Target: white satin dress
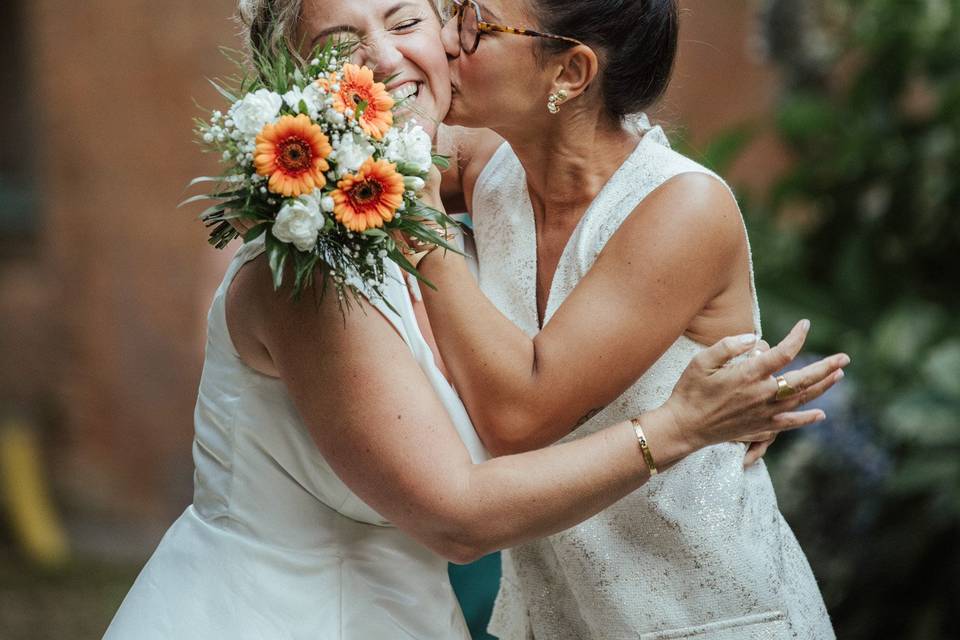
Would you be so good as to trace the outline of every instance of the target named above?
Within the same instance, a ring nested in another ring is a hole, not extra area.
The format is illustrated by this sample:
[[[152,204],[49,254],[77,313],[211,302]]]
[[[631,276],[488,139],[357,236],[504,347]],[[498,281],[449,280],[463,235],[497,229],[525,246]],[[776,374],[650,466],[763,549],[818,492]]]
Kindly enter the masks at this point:
[[[241,247],[230,265],[209,312],[205,363],[195,413],[195,501],[169,530],[132,587],[106,633],[106,640],[380,640],[412,639],[463,640],[469,635],[448,579],[446,561],[389,524],[343,484],[324,460],[298,415],[282,381],[262,375],[241,362],[228,334],[224,312],[225,293],[239,267],[264,251],[262,241]],[[475,461],[487,457],[459,398],[439,370],[418,326],[400,269],[393,265],[385,297],[400,315],[376,299],[371,303],[394,325],[425,372]]]

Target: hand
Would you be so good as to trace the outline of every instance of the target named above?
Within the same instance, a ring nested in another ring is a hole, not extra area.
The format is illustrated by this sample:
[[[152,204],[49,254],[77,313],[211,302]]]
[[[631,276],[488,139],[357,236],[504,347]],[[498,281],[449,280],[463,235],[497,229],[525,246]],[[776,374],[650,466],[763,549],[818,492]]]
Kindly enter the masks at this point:
[[[825,414],[821,410],[795,411],[800,406],[818,397],[843,378],[843,368],[851,361],[846,354],[837,354],[785,375],[788,384],[799,392],[784,400],[775,400],[778,386],[773,375],[791,362],[801,350],[809,330],[809,321],[800,321],[777,347],[763,351],[750,336],[727,338],[700,353],[691,361],[664,407],[672,413],[677,434],[693,450],[727,441],[771,442],[781,431],[802,427],[825,419]],[[758,351],[753,357],[731,364],[729,360],[752,350]],[[766,451],[766,447],[758,446],[757,451]]]

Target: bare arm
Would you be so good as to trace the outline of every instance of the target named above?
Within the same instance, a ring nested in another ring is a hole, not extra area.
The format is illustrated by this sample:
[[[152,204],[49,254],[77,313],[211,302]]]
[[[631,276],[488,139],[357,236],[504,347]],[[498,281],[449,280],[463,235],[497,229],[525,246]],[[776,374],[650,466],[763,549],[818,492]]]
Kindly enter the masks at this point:
[[[630,425],[622,423],[572,443],[474,465],[429,383],[388,321],[370,306],[353,310],[345,323],[333,295],[316,303],[308,297],[297,304],[272,290],[269,269],[261,258],[241,269],[227,297],[229,331],[243,359],[256,368],[280,375],[322,454],[337,474],[360,498],[401,529],[454,562],[467,562],[488,552],[559,531],[588,518],[646,482],[649,476]],[[731,341],[703,356],[691,372],[687,393],[700,407],[681,402],[641,417],[659,465],[666,468],[695,449],[733,437],[797,427],[805,422],[778,415],[791,406],[770,407],[770,380],[755,379],[756,371],[746,366],[723,368],[719,363],[750,346]],[[708,398],[740,389],[734,415]],[[807,372],[823,388],[835,382],[835,366]],[[802,345],[804,334],[798,330],[781,358]],[[680,426],[693,415],[698,425],[694,430]],[[737,416],[752,407],[753,421]],[[821,417],[813,412],[805,417],[806,423]]]
[[[739,212],[727,189],[715,179],[690,173],[674,179],[646,198],[614,235],[590,271],[538,335],[532,340],[511,322],[482,294],[460,256],[436,251],[422,261],[419,268],[438,290],[424,289],[424,298],[442,356],[485,444],[496,454],[535,449],[560,439],[634,383],[690,325],[695,316],[728,285],[738,263],[746,264],[746,241]],[[750,331],[750,318],[716,337]]]

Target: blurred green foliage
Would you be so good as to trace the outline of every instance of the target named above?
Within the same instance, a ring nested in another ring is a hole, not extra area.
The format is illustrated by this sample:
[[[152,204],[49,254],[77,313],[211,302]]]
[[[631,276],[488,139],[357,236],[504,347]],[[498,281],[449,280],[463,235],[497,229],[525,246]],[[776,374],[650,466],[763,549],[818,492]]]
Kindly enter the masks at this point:
[[[795,160],[769,193],[742,201],[750,229],[766,334],[780,337],[798,317],[809,317],[814,324],[808,348],[821,353],[845,351],[854,358],[846,386],[831,401],[831,426],[792,437],[770,455],[783,511],[803,543],[821,583],[840,638],[851,640],[882,638],[935,639],[960,636],[960,277],[954,266],[960,252],[960,0],[769,0],[764,11],[768,53],[786,78],[775,122],[778,135]],[[718,170],[749,140],[749,130],[741,127],[721,136],[705,154]]]

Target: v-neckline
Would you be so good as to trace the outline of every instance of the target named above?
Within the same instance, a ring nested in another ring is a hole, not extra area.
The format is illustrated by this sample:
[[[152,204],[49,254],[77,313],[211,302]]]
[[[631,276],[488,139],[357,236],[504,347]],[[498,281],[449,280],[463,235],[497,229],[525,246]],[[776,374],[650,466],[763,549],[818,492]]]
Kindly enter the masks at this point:
[[[551,276],[544,308],[543,316],[541,319],[538,301],[540,286],[539,277],[539,258],[537,236],[537,222],[524,169],[518,158],[516,158],[522,172],[521,190],[523,199],[521,204],[524,209],[524,218],[529,227],[527,251],[531,257],[529,263],[533,267],[532,281],[534,285],[533,298],[533,318],[538,332],[542,331],[552,316],[551,311],[551,303],[554,297],[557,275],[568,260],[575,240],[579,235],[584,223],[609,191],[611,185],[620,175],[626,166],[639,151],[647,136],[645,131],[634,147],[604,184],[579,219],[566,242]]]

